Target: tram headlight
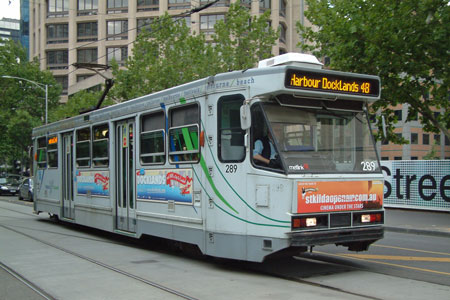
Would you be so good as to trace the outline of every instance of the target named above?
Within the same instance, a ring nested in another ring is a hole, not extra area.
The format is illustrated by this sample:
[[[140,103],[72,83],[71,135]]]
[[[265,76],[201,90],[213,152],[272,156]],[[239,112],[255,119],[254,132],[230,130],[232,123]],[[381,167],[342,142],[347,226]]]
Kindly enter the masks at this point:
[[[355,213],[354,215],[353,224],[356,225],[360,225],[365,224],[363,225],[370,224],[382,224],[384,220],[384,216],[383,212],[365,212],[363,213]]]
[[[292,218],[292,229],[309,229],[326,227],[328,223],[327,221],[328,219],[326,215],[319,215],[313,216],[309,215],[311,216],[296,216]]]

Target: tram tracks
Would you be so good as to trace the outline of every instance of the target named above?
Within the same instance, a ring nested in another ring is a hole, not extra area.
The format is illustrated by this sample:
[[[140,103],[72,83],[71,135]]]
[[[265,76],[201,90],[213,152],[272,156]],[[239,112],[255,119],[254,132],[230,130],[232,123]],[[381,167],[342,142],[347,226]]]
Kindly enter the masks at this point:
[[[50,242],[38,238],[5,225],[1,224],[0,223],[0,227],[13,232],[21,235],[33,240],[41,243],[58,250],[94,264],[101,267],[120,274],[129,278],[131,278],[145,284],[179,297],[183,299],[196,300],[196,298],[188,295],[181,292],[158,283],[133,274],[123,270],[104,263],[94,259],[59,246]],[[54,299],[53,297],[48,299]]]
[[[158,283],[133,274],[124,270],[115,267],[65,248],[22,231],[19,229],[32,230],[37,230],[22,226],[13,226],[0,224],[0,227],[26,237],[63,252],[106,269],[122,275],[171,294],[184,299],[197,299],[193,297],[180,292]],[[238,272],[244,269],[259,273],[264,273],[273,277],[315,287],[340,293],[347,296],[361,297],[368,299],[378,300],[379,298],[354,292],[328,285],[310,281],[304,278],[290,275],[268,270],[265,270],[259,267],[251,267],[257,265],[261,266],[264,264],[259,264],[230,261],[226,260],[226,264],[234,269]],[[36,215],[29,213],[18,211],[12,209],[2,208],[13,212],[39,218]],[[84,239],[86,237],[71,234],[69,235],[58,232],[48,232],[51,233],[65,235],[69,237],[80,238]],[[88,239],[99,242],[103,242],[105,241],[89,238]],[[128,243],[119,243],[127,247]],[[55,299],[50,297],[46,299]]]

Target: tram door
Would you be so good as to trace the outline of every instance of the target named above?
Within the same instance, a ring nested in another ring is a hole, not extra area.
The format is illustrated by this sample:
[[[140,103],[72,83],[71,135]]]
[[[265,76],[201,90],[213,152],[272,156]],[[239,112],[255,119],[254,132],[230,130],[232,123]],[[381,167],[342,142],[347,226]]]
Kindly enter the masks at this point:
[[[63,183],[62,187],[63,195],[63,209],[62,214],[64,218],[70,219],[74,219],[74,206],[73,171],[73,133],[67,133],[62,136],[63,140]]]
[[[116,219],[117,229],[129,232],[136,232],[135,181],[134,183],[135,173],[134,148],[135,124],[133,118],[128,120],[122,121],[116,123],[116,177],[117,186],[116,195]]]

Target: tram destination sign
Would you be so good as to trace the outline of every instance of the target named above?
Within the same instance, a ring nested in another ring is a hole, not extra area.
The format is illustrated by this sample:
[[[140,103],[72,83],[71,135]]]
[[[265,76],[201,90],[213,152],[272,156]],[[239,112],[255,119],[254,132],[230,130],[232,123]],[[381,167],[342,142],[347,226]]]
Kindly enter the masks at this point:
[[[332,93],[337,93],[355,95],[360,95],[372,97],[378,97],[380,93],[380,84],[379,79],[373,78],[366,78],[359,76],[351,76],[336,74],[332,74],[321,72],[311,72],[299,70],[288,69],[286,72],[285,83],[285,88],[292,88],[296,89],[316,91]]]

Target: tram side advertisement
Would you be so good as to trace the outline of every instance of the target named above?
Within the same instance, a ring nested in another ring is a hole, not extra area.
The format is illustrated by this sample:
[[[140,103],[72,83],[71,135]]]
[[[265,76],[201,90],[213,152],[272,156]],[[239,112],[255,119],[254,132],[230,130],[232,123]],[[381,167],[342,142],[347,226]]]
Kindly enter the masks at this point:
[[[331,212],[340,211],[355,210],[378,209],[382,209],[383,199],[383,182],[377,180],[373,181],[343,181],[321,182],[297,182],[297,213],[303,213]]]
[[[148,170],[142,169],[137,171],[137,196],[138,200],[165,201],[173,200],[177,203],[189,204],[193,204],[192,189],[192,169],[179,169],[157,170]]]
[[[110,193],[109,182],[110,184],[109,177],[109,171],[76,171],[77,193],[79,195],[86,195],[90,194],[92,196],[102,196],[109,197]]]

